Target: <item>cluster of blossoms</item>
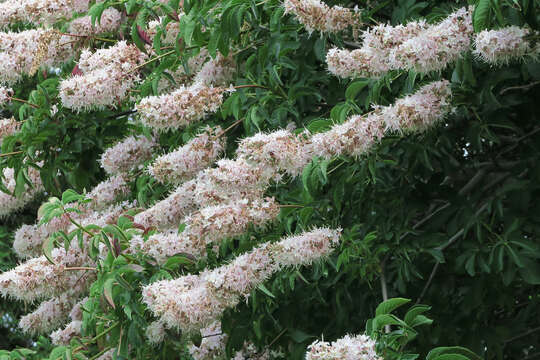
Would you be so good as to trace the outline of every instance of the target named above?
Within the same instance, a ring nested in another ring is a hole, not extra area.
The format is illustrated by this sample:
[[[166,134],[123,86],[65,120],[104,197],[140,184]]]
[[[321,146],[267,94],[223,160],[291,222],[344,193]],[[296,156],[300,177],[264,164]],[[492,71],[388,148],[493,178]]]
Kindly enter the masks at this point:
[[[42,302],[36,310],[22,317],[19,322],[19,327],[25,332],[31,334],[48,333],[56,329],[64,323],[68,318],[70,312],[74,305],[74,298],[66,294],[62,294],[49,300]]]
[[[36,25],[45,24],[51,24],[62,18],[71,18],[74,13],[88,11],[89,0],[27,0],[23,1],[17,0],[6,0],[0,4],[0,27],[6,27],[14,23],[19,22],[32,23]]]
[[[173,84],[169,79],[163,78],[159,80],[158,87],[158,93],[162,94],[170,92],[176,89],[180,85],[185,85],[191,83],[197,73],[201,70],[207,59],[208,55],[208,51],[203,47],[196,55],[192,56],[187,60],[186,64],[180,64],[176,70],[171,72],[170,74],[175,84]]]
[[[425,85],[413,94],[397,100],[394,105],[383,107],[376,107],[374,111],[364,116],[354,115],[342,124],[337,124],[327,131],[313,135],[306,151],[312,155],[327,158],[344,154],[348,155],[357,156],[364,154],[371,149],[383,137],[385,130],[404,132],[424,131],[438,122],[450,109],[450,101],[451,93],[449,81],[443,80]]]
[[[65,214],[59,217],[55,217],[45,224],[22,225],[15,233],[14,237],[13,248],[17,255],[22,258],[29,258],[41,255],[43,242],[55,232],[60,231],[66,231],[72,225],[68,216]],[[115,175],[97,185],[86,197],[93,201],[79,209],[81,213],[73,213],[69,216],[78,221],[86,221],[88,217],[93,218],[99,215],[99,210],[103,210],[115,203],[130,193],[130,189],[123,175]],[[66,207],[74,207],[71,204]]]
[[[211,165],[224,150],[227,139],[223,136],[223,130],[218,126],[214,128],[206,127],[203,131],[183,146],[174,151],[158,157],[148,168],[149,173],[160,182],[165,183],[180,184],[195,177],[197,173]]]
[[[376,342],[368,336],[364,335],[351,336],[347,335],[331,343],[323,341],[316,341],[309,346],[306,355],[306,360],[382,360],[382,358],[377,355],[375,348]]]
[[[30,301],[57,296],[65,292],[71,296],[77,296],[86,290],[88,285],[94,278],[93,274],[85,273],[81,274],[76,271],[65,271],[66,267],[88,266],[90,260],[82,250],[73,245],[68,251],[62,248],[57,248],[53,249],[51,255],[55,264],[51,264],[45,256],[31,259],[11,270],[0,274],[0,293],[4,296],[11,296],[19,300]]]
[[[14,93],[13,89],[1,86],[0,87],[0,106],[2,106],[10,102],[12,97]],[[2,131],[3,132],[2,128],[4,127],[4,122],[0,123],[0,135]]]
[[[202,337],[201,343],[197,346],[192,343],[189,347],[189,351],[194,360],[227,360],[225,349],[228,336],[226,334],[222,333],[220,321],[215,321],[205,328],[201,329],[200,333]],[[246,341],[241,349],[234,354],[232,358],[234,360],[267,360],[281,358],[282,354],[278,352],[271,351],[267,349],[260,353],[253,343]]]
[[[14,117],[10,117],[12,118],[8,118],[0,119],[0,146],[2,143],[2,141],[4,137],[12,135],[19,131],[21,124],[20,122],[16,121]]]
[[[218,53],[215,59],[212,59],[204,64],[197,73],[193,81],[196,84],[207,86],[228,86],[236,73],[236,64],[232,55],[225,57],[219,53]]]
[[[142,291],[144,301],[152,312],[169,328],[179,328],[187,332],[199,330],[217,320],[226,308],[235,306],[243,299],[247,298],[251,291],[274,273],[287,266],[294,266],[307,265],[329,254],[339,241],[341,231],[321,228],[300,235],[286,238],[276,243],[264,243],[246,254],[236,257],[231,263],[212,270],[207,270],[199,275],[186,275],[174,280],[163,280],[144,287]]]
[[[15,232],[14,236],[13,249],[18,256],[22,258],[32,258],[41,255],[43,242],[56,231],[66,230],[71,224],[67,216],[63,215],[63,216],[51,219],[47,224],[34,224],[32,225],[24,224]]]
[[[145,241],[139,236],[135,236],[131,242],[131,248],[138,249],[153,257],[160,263],[164,263],[168,257],[181,253],[197,256],[205,256],[207,246],[212,243],[216,248],[222,239],[240,235],[246,231],[249,225],[257,227],[263,227],[279,215],[279,205],[271,198],[261,200],[251,200],[243,199],[227,204],[206,207],[186,217],[184,221],[186,228],[179,234],[173,230],[166,233],[159,233],[151,236]]]
[[[303,134],[296,135],[287,130],[279,130],[268,134],[260,133],[244,139],[240,142],[235,154],[240,159],[244,159],[251,164],[272,168],[277,172],[282,170],[292,176],[298,176],[307,163],[311,160],[311,156],[303,150],[308,140]]]
[[[350,9],[339,6],[328,7],[326,4],[319,0],[285,0],[283,4],[286,13],[292,13],[300,23],[304,25],[307,31],[311,33],[315,30],[322,32],[333,33],[345,30],[350,27],[354,29],[358,28],[361,24],[360,19],[360,13],[357,7]]]
[[[136,106],[138,113],[143,124],[155,129],[162,130],[178,129],[189,125],[195,122],[200,121],[209,114],[217,111],[223,102],[223,96],[227,89],[219,87],[210,87],[200,84],[196,84],[188,87],[183,86],[169,94],[147,97],[142,99]]]
[[[59,87],[59,96],[64,106],[78,111],[85,109],[102,108],[106,106],[114,106],[126,98],[130,90],[139,79],[137,68],[148,57],[134,45],[128,45],[124,40],[109,48],[97,50],[93,53],[87,50],[81,53],[78,66],[83,75],[76,75],[62,81]]]
[[[194,198],[195,196],[196,181],[192,180],[185,183],[180,186],[170,195],[134,217],[134,222],[145,227],[151,227],[153,226],[166,228],[174,226],[190,213],[196,209]]]
[[[40,65],[50,66],[62,63],[66,61],[73,56],[73,47],[70,43],[70,38],[64,36],[60,36],[55,30],[35,29],[18,32],[7,32],[1,33],[0,40],[0,82],[10,84],[15,83],[22,79],[22,75],[32,75]]]
[[[161,43],[170,45],[175,43],[180,31],[180,22],[173,21],[166,23],[164,30],[161,26],[162,22],[162,19],[158,20],[153,20],[148,23],[148,27],[147,34],[150,38],[154,38],[158,31],[158,27],[161,27],[164,31],[164,35],[162,36]],[[182,13],[178,15],[179,20],[184,14]]]
[[[74,34],[81,36],[86,36],[103,33],[115,31],[120,26],[122,18],[122,14],[114,8],[108,8],[103,11],[99,22],[92,26],[91,18],[89,15],[85,16],[75,19],[70,23],[69,28],[69,33]]]
[[[522,28],[515,26],[510,26],[497,30],[485,30],[476,34],[474,39],[475,47],[473,52],[477,57],[486,62],[492,64],[505,64],[513,60],[529,56],[537,58],[540,53],[540,44],[534,44],[526,38],[535,33],[527,28]]]
[[[424,20],[394,27],[387,25],[380,25],[364,33],[362,48],[350,51],[333,48],[328,52],[326,60],[330,72],[337,76],[345,78],[366,77],[376,77],[390,70],[403,69],[414,69],[419,72],[441,71],[450,63],[458,59],[470,46],[470,40],[473,32],[472,21],[472,9],[461,8],[450,15],[440,23],[427,26]]]
[[[29,179],[32,185],[32,187],[25,185],[25,192],[18,197],[2,192],[0,192],[0,218],[8,215],[22,208],[44,189],[40,176],[39,171],[32,167],[29,167],[27,173]],[[3,182],[4,186],[11,192],[15,191],[16,183],[14,169],[10,168],[4,168],[2,172],[4,177]]]
[[[83,238],[82,249],[77,241],[72,241],[71,246],[67,251],[63,248],[54,248],[51,253],[51,257],[54,263],[49,262],[45,256],[30,259],[11,270],[0,274],[0,293],[4,296],[11,296],[16,299],[30,301],[58,296],[64,292],[75,297],[87,291],[89,284],[95,279],[95,274],[86,272],[70,271],[66,268],[95,266],[94,261],[87,255],[88,239],[85,234]],[[113,223],[126,211],[134,207],[135,203],[120,203],[99,211],[89,212],[79,219],[77,219],[82,226],[92,224],[103,226]],[[66,230],[70,231],[75,230],[75,226],[73,225]],[[61,224],[66,219],[60,219]]]
[[[83,313],[82,308],[88,299],[89,298],[84,298],[76,303],[73,307],[69,314],[71,322],[66,325],[63,329],[59,329],[51,333],[51,339],[54,345],[68,345],[72,338],[81,334],[81,332]]]
[[[144,136],[129,136],[115,145],[109,148],[103,153],[100,161],[102,167],[108,174],[112,175],[120,173],[127,173],[130,171],[134,170],[145,161],[151,158],[153,148],[157,145],[154,139],[149,139]]]
[[[111,205],[130,194],[131,190],[128,183],[125,175],[121,174],[117,174],[108,178],[97,185],[93,189],[86,197],[92,200],[91,207],[94,209],[101,209]]]
[[[136,106],[142,123],[154,129],[163,130],[178,129],[202,120],[209,114],[216,112],[222,104],[225,93],[235,91],[232,87],[223,87],[230,82],[236,71],[236,65],[232,57],[225,58],[221,54],[204,64],[201,64],[201,60],[206,59],[207,51],[201,51],[198,56],[192,57],[194,64],[188,63],[189,71],[198,70],[191,86],[182,85],[172,93],[143,98]],[[177,75],[185,82],[189,79],[182,66]]]

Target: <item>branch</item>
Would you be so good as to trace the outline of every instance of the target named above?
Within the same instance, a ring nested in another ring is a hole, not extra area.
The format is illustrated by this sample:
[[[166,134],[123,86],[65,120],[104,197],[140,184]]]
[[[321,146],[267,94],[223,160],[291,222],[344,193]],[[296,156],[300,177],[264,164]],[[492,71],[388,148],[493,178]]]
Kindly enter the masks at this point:
[[[526,91],[535,86],[539,84],[540,84],[540,81],[536,81],[525,85],[508,87],[504,89],[502,89],[499,93],[499,95],[502,95],[508,91],[515,90],[522,90]]]
[[[536,328],[531,329],[521,334],[519,334],[509,339],[504,341],[505,344],[519,339],[527,336],[531,334],[540,330],[540,327],[536,327]]]
[[[387,283],[386,284],[385,271],[385,262],[384,260],[381,264],[381,276],[380,278],[381,286],[383,301],[384,301],[388,300]],[[390,332],[390,325],[385,325],[385,332],[388,333]]]

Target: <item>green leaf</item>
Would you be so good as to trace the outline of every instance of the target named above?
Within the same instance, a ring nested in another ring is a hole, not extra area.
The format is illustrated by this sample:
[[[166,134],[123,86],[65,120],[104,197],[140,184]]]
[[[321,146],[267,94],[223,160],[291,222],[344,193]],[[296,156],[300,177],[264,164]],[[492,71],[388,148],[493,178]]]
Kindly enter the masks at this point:
[[[373,319],[372,327],[373,326],[373,331],[378,331],[380,330],[387,325],[407,325],[404,323],[395,316],[391,314],[382,314],[377,316]]]
[[[399,307],[408,303],[412,300],[404,298],[392,298],[383,302],[377,306],[375,314],[376,316],[384,314],[388,314]]]
[[[347,100],[355,101],[354,100],[360,91],[361,91],[369,84],[369,80],[359,80],[350,84],[347,88],[345,92],[345,96]]]
[[[79,200],[85,197],[79,194],[75,191],[71,189],[67,189],[62,195],[62,201],[63,205],[67,205],[68,204]]]
[[[112,295],[112,290],[115,279],[114,278],[110,278],[105,281],[103,288],[103,294],[106,300],[111,306],[114,310],[116,308],[114,302]]]
[[[275,298],[275,295],[272,294],[264,285],[265,284],[260,284],[258,287],[259,291],[260,290],[267,295],[273,298]]]
[[[452,347],[439,347],[431,350],[427,355],[426,360],[449,360],[453,359],[460,360],[482,360],[482,358],[470,350],[466,348],[458,346]],[[456,357],[440,358],[445,355],[456,356],[462,356],[460,357]]]
[[[55,264],[55,263],[52,257],[52,249],[54,248],[55,240],[54,236],[50,236],[43,242],[42,247],[43,253],[46,258],[51,264]]]
[[[478,0],[473,14],[473,24],[475,32],[479,32],[487,28],[488,28],[491,8],[490,4],[490,0]]]
[[[431,308],[430,306],[418,304],[419,305],[415,305],[409,309],[405,315],[404,320],[408,325],[412,325],[411,324],[418,315],[420,315],[425,312],[429,311]]]

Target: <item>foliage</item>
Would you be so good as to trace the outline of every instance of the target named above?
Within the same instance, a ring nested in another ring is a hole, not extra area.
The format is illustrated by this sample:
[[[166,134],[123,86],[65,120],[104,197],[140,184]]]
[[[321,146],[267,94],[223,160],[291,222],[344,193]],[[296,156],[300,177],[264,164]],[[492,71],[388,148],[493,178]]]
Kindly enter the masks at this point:
[[[394,70],[377,79],[340,80],[327,72],[325,58],[329,47],[356,47],[351,34],[308,33],[292,15],[285,15],[280,0],[191,0],[162,2],[150,0],[107,0],[93,4],[88,12],[97,22],[105,9],[112,7],[125,12],[126,23],[118,32],[101,35],[103,40],[127,39],[148,53],[148,22],[159,18],[161,22],[151,42],[153,60],[140,69],[142,80],[127,101],[103,109],[77,113],[63,106],[58,98],[58,84],[73,72],[75,61],[26,78],[15,87],[15,96],[38,106],[14,102],[3,109],[3,116],[14,116],[23,123],[20,132],[2,139],[0,168],[14,168],[19,183],[13,195],[22,195],[27,167],[39,167],[46,194],[0,224],[0,265],[3,272],[18,263],[11,249],[12,234],[22,223],[33,223],[41,200],[52,197],[41,210],[43,223],[65,214],[74,214],[73,202],[85,203],[84,193],[106,177],[98,162],[104,150],[129,134],[151,135],[151,130],[141,125],[133,111],[134,102],[157,93],[160,81],[175,82],[171,74],[183,66],[204,47],[212,56],[232,54],[239,67],[234,85],[259,85],[239,89],[228,96],[218,112],[181,130],[159,133],[159,151],[164,154],[187,142],[205,125],[227,127],[241,119],[241,124],[228,132],[226,157],[233,158],[238,139],[291,126],[319,134],[352,115],[367,113],[373,104],[388,105],[434,79],[451,80],[454,111],[443,122],[421,134],[390,134],[363,157],[314,158],[301,174],[273,184],[266,193],[285,206],[271,228],[251,229],[243,235],[222,241],[205,259],[176,254],[160,265],[146,254],[126,252],[133,235],[139,233],[131,212],[105,226],[76,224],[74,231],[61,232],[44,241],[44,253],[50,260],[53,247],[69,247],[86,233],[93,238],[89,256],[96,261],[97,280],[92,284],[83,317],[82,336],[72,340],[70,345],[53,347],[45,337],[32,340],[15,331],[15,319],[35,306],[4,298],[0,305],[1,359],[86,359],[115,348],[118,359],[138,358],[189,359],[188,344],[200,342],[199,336],[168,329],[163,343],[151,346],[144,332],[154,319],[141,300],[141,287],[161,279],[171,279],[224,264],[258,244],[323,225],[344,228],[340,246],[329,258],[309,266],[282,270],[252,292],[248,300],[222,314],[222,330],[229,335],[225,353],[231,358],[248,340],[260,348],[281,349],[288,359],[303,359],[307,346],[322,336],[331,340],[365,331],[377,341],[379,353],[386,359],[531,359],[540,353],[540,259],[539,157],[540,138],[536,100],[540,98],[540,65],[537,60],[517,61],[495,68],[468,53],[439,73],[424,74]],[[394,25],[421,18],[436,22],[467,1],[392,1],[358,3],[367,26],[386,21]],[[538,1],[478,1],[473,17],[475,31],[515,25],[538,29]],[[138,169],[131,174],[132,199],[146,209],[173,189],[159,183],[144,170]],[[163,45],[161,36],[170,22],[180,22],[180,32],[174,45]],[[93,49],[108,46],[108,42],[89,37],[84,44]],[[405,303],[414,303],[400,318],[392,312]],[[108,247],[107,255],[100,258],[99,243]],[[327,4],[352,7],[350,2],[331,1]],[[53,25],[60,30],[67,22],[62,20]]]

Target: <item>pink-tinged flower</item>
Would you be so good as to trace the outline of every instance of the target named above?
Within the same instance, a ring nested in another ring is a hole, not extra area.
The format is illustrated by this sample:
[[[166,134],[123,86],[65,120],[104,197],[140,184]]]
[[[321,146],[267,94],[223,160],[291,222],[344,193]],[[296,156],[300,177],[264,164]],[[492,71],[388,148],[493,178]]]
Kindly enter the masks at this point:
[[[114,355],[117,351],[116,347],[107,351],[97,358],[94,360],[113,360]]]
[[[82,51],[78,66],[83,75],[76,75],[61,81],[59,88],[59,95],[63,105],[68,108],[78,111],[93,109],[101,109],[107,106],[115,106],[127,98],[129,91],[139,80],[137,68],[148,57],[133,45],[128,45],[124,40],[109,48],[97,50],[93,53]]]
[[[453,62],[460,58],[462,53],[468,51],[470,47],[471,37],[473,33],[472,18],[473,7],[469,8],[462,8],[453,13],[441,22],[435,25],[430,26],[416,36],[407,40],[402,44],[392,50],[390,57],[391,69],[414,69],[419,72],[426,73],[432,71],[439,71],[445,69],[449,63]]]
[[[401,132],[419,132],[424,131],[438,122],[451,110],[450,102],[451,94],[449,81],[444,80],[431,83],[422,87],[413,94],[397,100],[394,105],[386,106],[376,106],[374,111],[366,115],[357,115],[350,117],[345,123],[335,125],[329,130],[312,136],[309,144],[305,147],[304,151],[311,155],[326,158],[342,155],[359,156],[368,152],[380,141],[386,130]]]
[[[531,41],[526,38],[534,33],[529,28],[522,28],[515,26],[511,26],[497,30],[485,30],[476,34],[474,39],[475,47],[473,53],[480,59],[488,63],[497,65],[506,64],[514,60],[518,60],[528,56],[533,58],[537,58],[540,52],[540,46],[537,42],[535,45]]]
[[[43,256],[31,259],[9,271],[0,274],[0,293],[4,296],[10,296],[16,299],[28,301],[60,295],[65,292],[69,292],[73,296],[79,294],[87,289],[88,282],[94,279],[95,274],[77,271],[69,271],[63,270],[67,267],[84,266],[88,266],[90,259],[77,248],[72,247],[67,252],[62,248],[56,248],[52,250],[52,258],[56,264],[52,264]]]
[[[84,305],[88,299],[88,297],[86,297],[80,300],[74,305],[69,313],[69,315],[72,321],[78,320],[82,321],[83,317],[83,309]]]
[[[218,246],[221,240],[243,234],[250,225],[259,228],[264,227],[279,215],[279,205],[271,198],[266,199],[249,201],[245,199],[227,204],[207,207],[188,215],[183,222],[186,226],[180,234],[175,230],[152,235],[145,241],[139,236],[134,237],[130,245],[134,251],[138,250],[153,257],[160,263],[165,263],[168,257],[181,253],[197,257],[205,256],[208,245]]]
[[[147,339],[150,344],[155,345],[159,344],[160,343],[164,340],[166,333],[164,324],[160,321],[159,320],[151,323],[147,326],[145,333]]]
[[[286,13],[292,13],[300,23],[304,25],[307,31],[311,33],[315,30],[322,32],[333,33],[345,30],[350,27],[357,28],[360,24],[360,14],[358,8],[352,9],[344,8],[340,6],[329,7],[324,3],[319,0],[285,0],[283,4]]]
[[[187,87],[183,86],[169,94],[147,97],[142,99],[136,107],[141,119],[142,123],[154,129],[163,130],[178,129],[202,120],[209,114],[216,112],[223,102],[223,96],[227,89],[216,87],[209,87],[198,84]]]
[[[330,158],[341,155],[347,155],[358,156],[366,153],[384,136],[384,123],[380,117],[374,114],[370,114],[366,116],[354,115],[342,124],[336,124],[329,130],[325,132],[315,134],[310,138],[310,143],[305,149],[308,154],[329,159]]]
[[[243,199],[254,199],[262,197],[271,179],[279,179],[279,176],[274,169],[263,165],[256,165],[248,163],[244,158],[238,158],[234,160],[226,159],[222,159],[217,162],[217,167],[207,169],[199,173],[196,179],[195,202],[201,207],[217,204],[225,203],[232,200]]]
[[[100,161],[101,165],[108,174],[112,175],[116,174],[127,173],[138,168],[143,162],[151,158],[153,149],[156,145],[156,141],[153,139],[150,140],[144,136],[129,136],[108,149],[103,153]]]
[[[227,335],[222,333],[220,321],[215,321],[200,331],[202,338],[201,342],[199,346],[193,344],[189,345],[189,351],[194,360],[212,360],[220,358],[225,352],[225,347],[227,339]]]
[[[10,102],[12,97],[14,93],[13,89],[8,87],[0,86],[0,106],[2,106]],[[6,120],[10,120],[13,119],[14,121],[14,117],[10,119],[4,119],[0,120],[0,134],[4,132],[3,128],[7,125],[5,125]],[[4,136],[0,135],[0,138]]]
[[[159,157],[150,165],[148,169],[151,175],[159,181],[165,183],[180,184],[193,178],[200,171],[211,165],[224,150],[226,139],[220,126],[213,128],[208,127],[201,133],[184,145],[176,150]]]
[[[63,18],[71,18],[74,13],[88,11],[89,0],[27,0],[23,2],[16,0],[6,0],[0,4],[0,27],[4,27],[18,22],[29,23],[36,25],[51,24]]]
[[[41,180],[39,171],[32,167],[29,167],[27,173],[29,179],[33,187],[25,185],[25,191],[17,197],[0,191],[0,218],[1,218],[21,209],[39,194],[43,191],[44,188]],[[0,179],[9,191],[14,192],[16,185],[16,180],[13,168],[3,168],[3,174],[4,178]]]
[[[92,199],[91,207],[95,209],[101,209],[110,205],[125,197],[131,193],[131,190],[127,182],[125,175],[119,174],[110,177],[97,185],[86,197]]]
[[[265,166],[273,168],[278,172],[285,172],[292,176],[296,176],[300,174],[305,165],[311,161],[311,156],[307,156],[302,150],[306,143],[305,135],[295,135],[286,130],[279,130],[268,134],[262,133],[255,134],[255,135],[241,140],[236,152],[238,158],[246,159],[249,163],[260,166]]]
[[[340,230],[330,230],[324,228],[318,229],[274,243],[264,243],[251,251],[236,258],[230,263],[212,270],[207,270],[198,275],[187,275],[174,280],[163,280],[144,287],[142,291],[143,300],[152,312],[161,319],[168,328],[179,328],[186,332],[196,331],[210,324],[220,317],[223,311],[227,308],[236,306],[241,300],[247,298],[252,290],[282,268],[286,266],[297,266],[310,264],[317,259],[328,255],[339,240]],[[290,252],[298,252],[303,258]]]
[[[326,59],[329,71],[335,75],[344,78],[369,77],[377,77],[391,70],[406,69],[414,69],[419,72],[441,71],[450,63],[458,59],[462,53],[468,51],[473,30],[472,25],[472,8],[462,8],[450,15],[440,23],[433,25],[426,25],[425,21],[417,21],[394,27],[387,25],[379,25],[364,32],[362,48],[350,51],[334,48],[328,51]]]
[[[2,143],[2,141],[4,137],[13,135],[14,134],[19,131],[21,124],[20,122],[16,121],[14,117],[10,117],[12,118],[8,118],[0,119],[0,146]]]
[[[108,8],[103,11],[99,22],[92,26],[91,18],[89,15],[85,16],[75,19],[70,23],[69,28],[69,33],[84,36],[95,35],[107,32],[111,32],[116,30],[120,25],[122,16],[120,12],[114,8]]]
[[[55,331],[50,335],[52,343],[55,345],[69,345],[70,341],[75,337],[81,335],[82,321],[76,320],[69,323],[65,328]]]
[[[171,194],[168,197],[142,212],[138,214],[134,217],[134,222],[141,225],[148,227],[168,228],[176,225],[187,215],[196,209],[196,205],[194,199],[195,194],[196,182],[193,180],[185,183],[180,186]]]
[[[67,294],[63,294],[59,296],[46,301],[42,302],[37,309],[21,318],[19,322],[19,326],[24,332],[32,335],[49,333],[64,324],[68,318],[70,311],[74,305],[75,299]]]
[[[200,70],[196,75],[193,83],[205,86],[228,86],[231,82],[236,72],[236,64],[232,55],[225,57],[218,53],[215,59],[212,59],[204,64]]]
[[[431,127],[443,118],[451,109],[450,103],[451,95],[450,83],[446,80],[443,80],[430,83],[422,87],[413,94],[397,100],[394,105],[383,107],[376,107],[376,111],[386,125],[387,129],[400,132],[415,131],[424,131]]]
[[[72,45],[66,37],[59,34],[53,30],[39,29],[33,29],[20,32],[5,32],[0,34],[0,83],[12,84],[17,82],[22,79],[23,75],[32,75],[41,65],[46,66],[51,66],[60,64],[66,61],[72,57],[74,53],[74,49]]]
[[[346,335],[346,336],[333,342],[317,341],[308,346],[308,350],[306,354],[306,360],[382,360],[382,358],[377,355],[375,347],[377,343],[367,335],[358,335],[354,336]]]

